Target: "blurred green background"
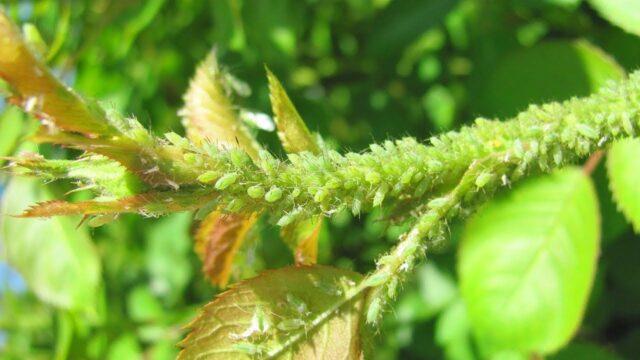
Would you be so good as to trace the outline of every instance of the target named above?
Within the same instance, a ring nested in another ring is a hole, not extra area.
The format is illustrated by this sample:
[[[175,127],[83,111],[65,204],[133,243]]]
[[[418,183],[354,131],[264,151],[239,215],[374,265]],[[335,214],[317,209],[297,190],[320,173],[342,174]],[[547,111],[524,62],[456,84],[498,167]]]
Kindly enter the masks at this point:
[[[359,151],[371,142],[410,135],[422,140],[434,134],[456,128],[478,116],[506,118],[533,103],[591,93],[606,81],[640,66],[640,38],[606,21],[587,0],[230,0],[129,1],[107,0],[42,1],[2,0],[5,9],[16,22],[35,24],[47,46],[47,60],[58,76],[86,96],[97,98],[136,118],[157,133],[182,130],[177,112],[182,105],[182,96],[198,62],[215,46],[228,69],[252,87],[251,95],[238,100],[248,110],[270,114],[264,63],[279,76],[310,129],[319,132],[335,149]],[[43,256],[33,274],[20,274],[5,263],[0,263],[0,357],[10,359],[170,359],[178,353],[175,345],[183,336],[182,327],[218,292],[204,280],[192,245],[190,213],[156,219],[126,216],[101,228],[52,233],[43,240],[41,234],[25,232],[12,241],[48,245],[31,247],[31,252],[55,250],[56,242],[70,244],[67,257]],[[602,255],[586,318],[573,341],[553,359],[635,359],[640,355],[640,277],[640,243],[612,204],[602,166],[595,173],[603,219]],[[452,241],[418,269],[387,316],[377,338],[375,355],[381,359],[473,359],[476,353],[457,288],[455,268],[456,247],[461,225],[451,224]],[[363,272],[371,270],[378,255],[390,248],[403,229],[389,224],[377,213],[357,218],[342,213],[325,223],[320,236],[320,262]],[[263,223],[253,233],[245,251],[248,260],[237,276],[292,263],[292,258],[274,226]],[[50,269],[59,269],[63,261],[89,262],[97,274],[99,292],[88,294],[82,310],[46,295],[48,289],[65,289],[77,280],[72,276],[45,277]],[[18,152],[20,142],[33,128],[33,121],[0,102],[0,157]],[[283,154],[275,133],[255,128],[258,138],[275,152]],[[67,157],[67,151],[41,145],[38,150],[49,157]],[[47,184],[46,192],[60,195],[70,188],[68,184]],[[44,191],[41,185],[24,188],[26,192]],[[1,173],[0,188],[9,178]]]

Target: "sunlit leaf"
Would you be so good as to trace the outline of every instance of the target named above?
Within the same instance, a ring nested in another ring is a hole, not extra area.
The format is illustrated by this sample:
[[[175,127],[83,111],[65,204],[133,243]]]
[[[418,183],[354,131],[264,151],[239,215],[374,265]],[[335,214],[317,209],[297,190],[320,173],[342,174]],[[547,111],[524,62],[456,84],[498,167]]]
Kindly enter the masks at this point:
[[[77,160],[48,160],[37,154],[23,154],[18,158],[12,159],[12,166],[27,171],[22,175],[34,175],[46,180],[67,179],[79,181],[82,188],[90,188],[102,195],[120,197],[133,195],[143,190],[144,186],[136,176],[130,173],[120,164],[105,157],[97,155],[84,157]]]
[[[267,68],[267,75],[269,83],[270,97],[278,134],[284,148],[289,153],[296,153],[304,151],[308,151],[312,153],[319,153],[319,147],[298,112],[289,98],[280,82],[271,71]]]
[[[590,4],[595,8],[598,13],[608,21],[617,26],[630,33],[640,36],[640,3],[635,0],[589,0]]]
[[[614,143],[610,149],[607,160],[607,168],[610,181],[610,187],[616,202],[623,213],[633,226],[636,232],[640,232],[640,174],[637,169],[640,162],[640,140],[636,139],[626,139]]]
[[[215,50],[198,66],[194,76],[184,97],[185,105],[180,114],[187,132],[187,136],[195,142],[200,143],[204,141],[216,144],[222,148],[233,148],[238,147],[246,151],[255,160],[260,147],[239,117],[230,98],[232,89],[226,72],[222,70],[218,62]]]
[[[528,48],[516,50],[506,56],[487,70],[487,76],[481,78],[482,84],[479,84],[478,97],[472,100],[477,111],[484,116],[511,116],[525,109],[529,104],[542,102],[567,100],[573,96],[588,95],[601,87],[609,80],[616,80],[624,77],[624,69],[617,64],[614,59],[587,41],[550,41]]]
[[[309,131],[303,120],[288,96],[283,86],[272,72],[266,68],[269,85],[271,102],[279,138],[285,150],[289,153],[296,153],[306,151],[317,154],[320,150],[317,143]],[[319,232],[323,219],[319,217],[300,221],[284,226],[281,232],[281,236],[294,252],[294,258],[297,264],[314,264],[317,260],[317,244]]]
[[[2,202],[2,214],[1,232],[3,241],[2,246],[7,261],[20,272],[31,289],[41,300],[60,308],[86,312],[95,315],[96,299],[101,280],[100,273],[100,261],[96,250],[91,242],[86,227],[77,227],[79,219],[60,217],[52,219],[27,219],[12,217],[7,215],[18,213],[30,204],[51,199],[53,195],[42,185],[37,180],[25,178],[14,178],[9,184]]]
[[[347,300],[344,287],[361,279],[359,275],[348,271],[327,267],[314,266],[290,268],[268,271],[257,277],[237,284],[230,290],[220,295],[211,303],[205,306],[201,314],[189,326],[192,330],[181,344],[183,349],[178,359],[244,359],[257,358],[318,359],[355,359],[363,357],[363,345],[367,339],[363,337],[363,298]]]
[[[231,271],[234,257],[242,244],[249,229],[254,225],[257,218],[256,214],[251,215],[237,214],[226,214],[216,211],[211,213],[200,223],[195,235],[195,239],[196,243],[195,248],[197,253],[203,262],[203,271],[213,284],[223,287],[227,285]]]
[[[474,333],[485,351],[494,352],[505,350],[533,354],[549,354],[566,344],[574,334],[580,324],[594,278],[599,244],[599,222],[596,195],[589,178],[579,169],[571,168],[546,176],[529,180],[486,206],[468,223],[462,242],[458,265],[461,289]]]
[[[12,85],[19,95],[19,100],[25,108],[29,108],[37,114],[41,114],[62,129],[89,134],[114,134],[115,130],[104,120],[104,113],[99,107],[83,101],[79,96],[68,89],[48,71],[40,59],[33,55],[23,40],[18,30],[4,13],[0,10],[0,77]]]

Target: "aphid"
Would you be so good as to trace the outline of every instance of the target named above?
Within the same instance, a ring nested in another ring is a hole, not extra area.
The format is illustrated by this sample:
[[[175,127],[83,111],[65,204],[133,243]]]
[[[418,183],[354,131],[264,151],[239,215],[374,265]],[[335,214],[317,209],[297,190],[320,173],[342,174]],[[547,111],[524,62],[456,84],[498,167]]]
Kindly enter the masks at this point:
[[[198,165],[202,163],[202,159],[196,155],[192,153],[187,153],[183,155],[183,159],[186,160],[184,161],[191,165]]]
[[[232,150],[228,152],[231,162],[237,167],[241,167],[248,163],[250,160],[248,156],[245,151],[239,150]]]
[[[563,161],[563,155],[561,150],[558,150],[554,153],[553,158],[556,165],[561,165]]]
[[[271,328],[271,324],[268,318],[261,308],[257,307],[252,317],[250,325],[245,331],[240,334],[230,334],[230,338],[235,340],[242,339],[246,339],[254,335],[265,334]]]
[[[353,215],[356,216],[360,215],[362,203],[360,199],[356,198],[353,201],[351,210]]]
[[[298,214],[299,214],[299,211],[294,211],[292,212],[284,215],[278,220],[277,225],[281,227],[287,226],[288,225],[292,223],[296,219]]]
[[[622,124],[624,129],[627,134],[631,135],[635,135],[634,127],[632,122],[627,113],[624,113],[623,115]]]
[[[373,185],[378,184],[381,180],[381,176],[378,172],[374,171],[370,171],[365,174],[365,180],[371,184]]]
[[[165,134],[165,136],[170,143],[178,147],[184,148],[189,147],[190,143],[187,139],[182,137],[174,132],[170,132]]]
[[[298,188],[294,188],[290,194],[290,196],[293,200],[301,194],[301,190]]]
[[[256,199],[261,198],[264,196],[265,192],[264,188],[262,186],[258,185],[253,185],[247,189],[247,193],[251,198]]]
[[[197,180],[202,183],[210,183],[216,179],[218,178],[218,173],[214,171],[206,171],[206,172],[198,176]]]
[[[303,316],[306,316],[310,314],[307,304],[302,300],[291,294],[287,294],[286,296],[286,300],[290,307],[291,306],[298,313]]]
[[[375,298],[369,305],[367,311],[366,322],[370,324],[375,323],[377,320],[379,316],[381,309],[381,302],[379,298]]]
[[[420,197],[425,194],[429,187],[430,183],[429,179],[425,178],[417,185],[414,192],[414,196],[416,197]]]
[[[281,189],[276,186],[272,186],[270,190],[266,193],[264,197],[266,201],[271,203],[277,201],[282,197],[283,193],[282,189]]]
[[[325,184],[325,187],[331,189],[335,189],[339,188],[341,184],[340,180],[339,180],[335,178],[331,178],[333,179],[329,179]]]
[[[378,189],[375,194],[373,200],[373,206],[376,207],[381,205],[384,200],[385,197],[388,190],[388,186],[384,185],[379,188]]]
[[[431,209],[436,209],[440,208],[446,204],[449,200],[450,199],[446,196],[443,196],[443,197],[432,199],[434,200],[428,201],[430,202],[426,205]]]
[[[328,284],[322,281],[317,280],[313,280],[313,285],[328,295],[335,296],[340,296],[342,295],[342,291],[338,288],[330,284]]]
[[[215,188],[219,190],[223,190],[227,188],[231,185],[234,184],[239,177],[239,174],[235,173],[229,173],[222,176],[222,177],[218,179],[215,185]]]
[[[292,319],[286,319],[281,321],[277,324],[277,328],[280,330],[285,331],[291,331],[296,330],[305,326],[305,322],[301,319],[296,318]]]
[[[239,342],[241,343],[236,343],[232,344],[232,348],[237,351],[244,353],[248,355],[257,356],[261,355],[265,353],[267,349],[264,346],[250,343],[248,342]]]
[[[479,188],[481,188],[488,184],[492,179],[493,178],[493,174],[486,172],[481,172],[483,173],[479,174],[475,181],[475,185]]]
[[[237,212],[241,210],[244,205],[244,201],[238,198],[234,198],[236,199],[232,199],[228,204],[225,209],[230,212]]]
[[[400,179],[400,183],[406,185],[410,183],[416,171],[417,170],[413,167],[409,167],[406,172],[403,173]]]
[[[595,130],[591,127],[585,124],[579,123],[576,127],[579,134],[587,138],[594,139],[598,137],[598,134],[596,130]]]
[[[328,194],[328,192],[326,189],[322,188],[321,188],[315,192],[314,197],[314,201],[318,203],[319,203],[323,202],[326,198]]]
[[[390,277],[391,275],[388,271],[384,270],[383,271],[377,272],[372,275],[367,277],[363,282],[363,286],[368,287],[375,287],[385,283]]]

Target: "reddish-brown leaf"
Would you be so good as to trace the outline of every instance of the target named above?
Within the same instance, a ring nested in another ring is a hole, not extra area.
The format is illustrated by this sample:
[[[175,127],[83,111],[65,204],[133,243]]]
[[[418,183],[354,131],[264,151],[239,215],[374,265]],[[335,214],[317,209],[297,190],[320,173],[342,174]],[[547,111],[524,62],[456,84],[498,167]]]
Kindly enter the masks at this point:
[[[196,251],[203,262],[203,271],[213,284],[223,287],[227,285],[231,272],[234,257],[244,240],[249,229],[253,226],[257,219],[256,214],[247,215],[245,214],[225,214],[215,211],[211,213],[200,223],[195,235],[196,244],[195,245]]]
[[[105,120],[104,112],[98,107],[86,102],[79,96],[65,86],[53,76],[40,59],[33,54],[25,43],[18,29],[4,13],[0,10],[0,77],[9,83],[17,93],[18,97],[15,101],[19,102],[24,107],[29,109],[38,116],[51,122],[61,129],[95,135],[107,135],[116,133],[115,129]]]

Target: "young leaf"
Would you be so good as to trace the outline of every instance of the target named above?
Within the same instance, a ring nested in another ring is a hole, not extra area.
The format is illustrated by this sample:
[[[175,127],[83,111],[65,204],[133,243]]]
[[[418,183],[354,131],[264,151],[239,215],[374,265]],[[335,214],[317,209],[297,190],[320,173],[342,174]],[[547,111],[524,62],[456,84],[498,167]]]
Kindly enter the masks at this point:
[[[322,224],[322,217],[318,217],[296,222],[283,227],[281,231],[281,235],[286,244],[294,251],[294,257],[296,264],[310,265],[317,263],[318,242],[318,238]]]
[[[640,3],[635,0],[589,0],[590,4],[595,8],[598,13],[608,21],[617,26],[630,33],[640,36]]]
[[[640,175],[637,170],[637,167],[640,162],[640,140],[636,139],[626,139],[617,142],[612,145],[609,152],[607,160],[607,169],[610,182],[610,186],[615,200],[621,210],[633,226],[636,232],[640,232],[640,190],[638,187],[640,180]]]
[[[21,178],[13,178],[9,184],[3,197],[0,230],[3,251],[7,261],[20,272],[33,292],[43,301],[60,308],[86,312],[95,314],[96,296],[101,281],[100,272],[100,261],[96,250],[91,242],[86,227],[77,227],[79,220],[66,217],[58,217],[54,219],[26,219],[13,217],[7,215],[18,213],[33,202],[50,200],[54,196],[35,179]]]
[[[267,68],[266,70],[269,83],[270,97],[279,137],[285,150],[289,153],[295,153],[306,151],[316,154],[320,153],[320,148],[310,132],[276,76]],[[317,260],[317,240],[322,223],[322,217],[295,222],[282,228],[281,235],[283,239],[293,250],[296,264],[314,264]]]
[[[194,76],[184,97],[185,105],[180,113],[189,138],[196,143],[200,143],[204,141],[211,142],[222,148],[233,148],[238,147],[246,151],[252,159],[256,160],[260,147],[244,124],[239,118],[231,100],[227,74],[220,67],[214,50],[198,67]]]
[[[93,200],[74,202],[68,202],[60,200],[53,200],[41,202],[31,206],[22,213],[19,217],[47,217],[63,215],[101,215],[127,213],[138,213],[144,215],[156,216],[176,212],[198,209],[217,196],[216,192],[203,189],[171,191],[153,191],[113,200],[107,200],[103,201]]]
[[[213,284],[223,287],[227,285],[232,268],[234,257],[242,244],[247,233],[255,223],[258,217],[254,214],[249,215],[241,214],[226,214],[216,211],[208,215],[200,224],[195,234],[195,249],[200,258],[203,262],[203,271]]]
[[[273,73],[267,68],[266,70],[269,83],[270,95],[271,102],[279,137],[285,150],[289,153],[296,153],[304,151],[308,151],[315,154],[319,153],[320,150],[315,140],[309,131],[301,117],[286,93],[282,85]]]
[[[11,165],[26,170],[25,175],[34,175],[46,180],[67,179],[79,181],[82,188],[89,188],[103,196],[114,197],[124,197],[134,195],[144,189],[144,184],[134,175],[130,173],[119,163],[99,155],[86,156],[76,160],[48,160],[37,154],[28,154],[12,160]]]
[[[574,334],[581,321],[594,278],[599,244],[599,225],[597,197],[590,179],[579,169],[571,168],[546,176],[532,179],[523,183],[503,197],[497,199],[481,209],[470,221],[463,236],[458,262],[461,292],[466,304],[472,328],[483,349],[488,352],[513,351],[531,354],[549,354],[564,346]]]
[[[362,330],[363,301],[361,297],[349,300],[343,288],[346,284],[359,281],[360,275],[347,271],[323,266],[308,267],[291,267],[266,272],[255,278],[239,283],[204,307],[201,314],[189,325],[191,331],[181,344],[183,348],[178,359],[249,359],[253,358],[324,359],[354,359],[363,357],[363,342],[367,343]],[[336,307],[334,303],[345,305]]]
[[[46,114],[47,119],[62,129],[95,135],[97,134],[112,135],[116,133],[115,129],[106,122],[104,112],[98,106],[85,102],[76,94],[68,89],[58,80],[53,76],[40,59],[33,55],[31,51],[24,41],[19,31],[4,12],[0,10],[0,77],[8,82],[19,95],[18,101],[37,114]]]

